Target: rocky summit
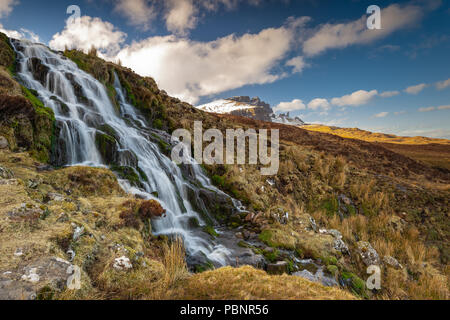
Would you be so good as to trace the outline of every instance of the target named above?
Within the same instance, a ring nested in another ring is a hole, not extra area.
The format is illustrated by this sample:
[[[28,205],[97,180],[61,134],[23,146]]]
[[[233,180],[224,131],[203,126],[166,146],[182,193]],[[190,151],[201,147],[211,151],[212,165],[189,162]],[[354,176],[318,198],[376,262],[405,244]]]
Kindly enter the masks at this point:
[[[298,117],[291,118],[289,114],[275,114],[269,104],[263,101],[258,97],[251,98],[248,96],[236,96],[228,99],[214,101],[203,105],[197,106],[198,109],[208,112],[220,114],[228,114],[250,118],[256,120],[279,123],[296,126],[301,126],[305,123]]]

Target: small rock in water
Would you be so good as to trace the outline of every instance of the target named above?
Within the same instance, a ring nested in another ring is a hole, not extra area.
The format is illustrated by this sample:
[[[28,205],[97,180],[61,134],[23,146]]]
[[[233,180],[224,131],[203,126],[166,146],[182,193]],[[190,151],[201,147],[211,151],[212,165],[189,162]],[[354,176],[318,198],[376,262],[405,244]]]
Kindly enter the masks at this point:
[[[267,267],[267,273],[269,274],[276,275],[280,275],[288,272],[288,263],[285,261],[279,261],[279,262],[272,264],[268,264]]]
[[[244,236],[242,232],[238,232],[235,234],[236,238],[240,239],[244,239]]]
[[[113,265],[114,269],[119,270],[119,271],[131,269],[133,267],[130,261],[126,256],[121,256],[123,257],[117,258],[116,257],[115,261]]]

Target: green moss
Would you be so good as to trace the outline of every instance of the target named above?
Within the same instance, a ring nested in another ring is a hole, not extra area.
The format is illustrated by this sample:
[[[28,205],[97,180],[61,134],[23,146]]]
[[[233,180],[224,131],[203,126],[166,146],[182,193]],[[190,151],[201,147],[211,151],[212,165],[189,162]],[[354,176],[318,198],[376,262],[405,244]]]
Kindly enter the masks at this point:
[[[366,290],[366,286],[364,281],[356,275],[350,272],[342,272],[342,278],[345,280],[351,280],[350,285],[351,283],[351,289],[354,294],[364,298],[368,298],[368,296]]]
[[[109,99],[110,97],[111,102],[115,108],[117,112],[121,112],[120,111],[119,105],[116,98],[117,97],[117,93],[116,90],[113,85],[112,85],[108,83],[105,85],[108,93]]]
[[[9,39],[5,34],[1,33],[0,34],[0,65],[6,68],[9,73],[13,76],[15,75],[16,65],[16,56],[14,51],[10,43]]]
[[[276,249],[275,248],[272,252],[264,251],[264,257],[269,261],[273,263],[274,262],[278,261],[279,255],[279,251]]]
[[[332,275],[336,277],[338,275],[339,271],[338,267],[335,265],[328,265],[326,269],[327,272]]]
[[[327,199],[322,202],[322,204],[321,208],[325,210],[327,215],[330,217],[334,216],[338,211],[339,209],[339,205],[338,201],[334,196],[333,198]]]
[[[163,128],[163,123],[161,119],[155,119],[153,122],[153,127],[160,130]]]
[[[288,267],[288,271],[290,274],[293,273],[295,271],[294,267],[295,265],[293,261],[289,259],[284,260],[286,261],[288,265],[287,269]]]
[[[261,232],[259,236],[259,239],[267,245],[271,247],[275,247],[275,245],[272,241],[272,234],[270,230],[265,230]]]
[[[322,262],[326,265],[337,265],[338,262],[336,257],[332,256],[328,256],[324,257],[321,257]]]
[[[131,184],[138,187],[142,187],[142,183],[141,182],[140,177],[134,168],[127,166],[111,166],[111,170],[116,173],[119,177],[119,178],[128,180]]]
[[[244,248],[253,248],[251,245],[246,242],[242,240],[238,242],[238,246]]]
[[[99,151],[106,163],[112,163],[114,159],[113,154],[116,150],[116,139],[109,135],[98,132],[96,134],[96,144]]]
[[[225,185],[225,181],[224,177],[218,176],[219,175],[214,175],[212,178],[212,180],[213,184],[220,187],[224,187]]]
[[[41,100],[37,97],[38,93],[34,90],[21,86],[22,92],[26,99],[30,101],[34,108],[36,115],[33,120],[33,146],[31,147],[30,154],[39,161],[47,163],[50,162],[51,153],[54,148],[55,136],[54,137],[55,127],[55,118],[53,110],[51,108],[45,107]]]
[[[214,227],[210,226],[205,226],[203,229],[203,230],[214,238],[218,236],[218,234],[215,230]]]
[[[213,264],[209,261],[203,264],[201,264],[195,265],[194,270],[195,268],[195,273],[201,273],[209,270],[213,270],[215,269]]]

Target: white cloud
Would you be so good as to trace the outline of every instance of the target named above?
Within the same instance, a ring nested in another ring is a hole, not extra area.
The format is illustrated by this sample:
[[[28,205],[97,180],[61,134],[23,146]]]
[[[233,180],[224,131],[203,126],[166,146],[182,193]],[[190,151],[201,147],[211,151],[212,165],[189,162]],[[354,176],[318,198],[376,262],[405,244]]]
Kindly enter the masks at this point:
[[[380,96],[384,98],[387,98],[399,95],[401,93],[398,91],[387,91],[380,94]]]
[[[124,48],[117,56],[125,66],[132,68],[141,75],[154,77],[159,85],[170,94],[191,103],[196,103],[201,96],[206,96],[241,87],[245,85],[271,83],[285,76],[285,73],[273,73],[272,69],[283,59],[290,50],[294,32],[287,27],[265,29],[256,34],[245,34],[239,37],[231,35],[209,42],[194,41],[172,35],[163,37],[152,37]]]
[[[2,18],[8,16],[12,11],[14,6],[20,3],[19,2],[18,0],[0,0],[0,18]]]
[[[198,18],[197,18],[196,14],[198,10],[194,5],[194,0],[167,0],[166,4],[168,8],[165,16],[167,29],[171,32],[182,35],[186,34],[187,30],[193,29],[196,26]]]
[[[290,102],[282,102],[278,104],[274,109],[273,107],[274,112],[287,112],[301,110],[305,109],[306,107],[302,100],[298,99],[295,99]]]
[[[52,49],[59,50],[64,50],[66,46],[69,48],[75,48],[80,50],[87,51],[93,46],[98,49],[102,53],[109,57],[115,54],[120,50],[120,46],[125,40],[126,34],[115,28],[111,23],[102,21],[100,18],[93,18],[88,16],[84,16],[65,26],[64,30],[60,33],[55,34],[49,44]]]
[[[4,33],[5,34],[10,38],[19,39],[26,39],[30,40],[34,42],[40,42],[40,39],[38,35],[31,31],[27,29],[22,28],[18,31],[16,30],[12,30],[4,29],[3,25],[1,23],[0,26],[0,32]]]
[[[367,27],[367,18],[364,14],[360,19],[348,23],[332,24],[325,24],[319,27],[316,33],[306,41],[303,46],[304,53],[308,56],[313,56],[321,53],[329,49],[340,48],[344,48],[356,44],[366,44],[387,36],[398,30],[412,26],[417,25],[427,10],[434,9],[435,5],[428,5],[423,7],[418,5],[410,4],[402,6],[397,4],[392,4],[381,11],[382,23],[382,30],[369,30]]]
[[[360,106],[366,104],[371,100],[378,94],[377,90],[368,91],[362,90],[358,90],[360,91],[353,92],[352,94],[343,96],[344,97],[337,98],[333,98],[331,101],[333,105],[342,106]]]
[[[386,117],[389,113],[390,112],[381,112],[373,116],[376,118],[382,118]]]
[[[406,113],[406,111],[397,111],[399,112],[394,112],[394,115],[401,115]]]
[[[422,108],[419,108],[418,111],[421,112],[428,112],[436,110],[436,108],[434,107],[426,107]]]
[[[405,92],[409,94],[413,94],[415,95],[419,93],[428,86],[424,83],[420,84],[414,86],[411,86],[405,89]]]
[[[306,66],[306,64],[303,58],[304,57],[299,56],[289,60],[286,62],[286,66],[293,67],[292,73],[301,73],[302,71]]]
[[[120,13],[128,18],[129,22],[133,25],[138,26],[144,30],[148,30],[150,26],[152,21],[156,15],[155,9],[148,1],[144,0],[117,0],[115,4],[115,11]]]
[[[447,80],[439,82],[436,83],[436,85],[437,89],[442,90],[448,87],[450,87],[450,79],[447,79]]]
[[[401,135],[412,136],[424,136],[434,138],[441,138],[450,139],[450,130],[446,128],[426,128],[422,129],[404,130],[398,133]]]
[[[330,104],[327,99],[315,98],[317,99],[313,99],[308,105],[308,108],[312,110],[322,109],[327,110],[330,108]]]
[[[418,109],[419,112],[428,112],[438,110],[450,110],[450,105],[444,105],[436,107],[433,106],[421,108]]]
[[[255,6],[261,4],[263,0],[169,0],[163,1],[141,0],[115,0],[115,11],[120,13],[128,19],[129,23],[144,30],[148,30],[152,22],[157,16],[161,14],[165,21],[167,30],[177,35],[187,35],[189,31],[196,27],[201,18],[205,16],[205,11],[215,12],[221,9],[228,10],[235,9],[239,3],[244,3]]]

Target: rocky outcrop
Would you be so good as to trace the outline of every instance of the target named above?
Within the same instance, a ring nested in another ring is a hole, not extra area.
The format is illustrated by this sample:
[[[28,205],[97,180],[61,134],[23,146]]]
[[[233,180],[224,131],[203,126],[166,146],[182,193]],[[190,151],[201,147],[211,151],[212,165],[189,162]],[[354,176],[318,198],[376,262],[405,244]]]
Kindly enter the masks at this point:
[[[9,147],[13,150],[20,148],[28,150],[39,160],[43,162],[49,162],[52,146],[54,119],[53,112],[47,108],[36,106],[27,98],[19,96],[0,95],[0,112],[3,116],[0,120],[0,133],[8,142]]]
[[[69,262],[57,257],[43,257],[20,267],[16,270],[10,271],[4,271],[0,276],[0,300],[29,300],[40,299],[47,300],[51,299],[56,292],[61,292],[67,288],[68,281],[74,271],[74,266]]]

